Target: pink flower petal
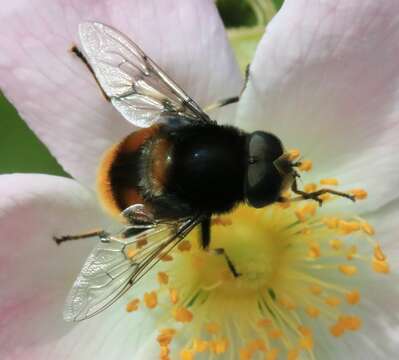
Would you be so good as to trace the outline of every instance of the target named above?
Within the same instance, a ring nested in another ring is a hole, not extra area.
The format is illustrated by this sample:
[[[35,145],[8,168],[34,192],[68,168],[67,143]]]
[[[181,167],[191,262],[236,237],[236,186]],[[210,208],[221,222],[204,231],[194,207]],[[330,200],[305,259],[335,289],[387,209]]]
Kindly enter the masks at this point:
[[[71,286],[95,240],[83,240],[57,246],[52,237],[57,235],[77,233],[105,225],[106,223],[92,193],[82,188],[77,182],[65,178],[42,175],[15,174],[0,176],[0,191],[1,195],[0,214],[1,243],[0,252],[0,287],[1,291],[0,312],[0,359],[30,358],[29,354],[32,348],[44,345],[60,337],[70,330],[71,326],[62,320],[62,311],[67,292]],[[23,353],[25,357],[17,357]]]
[[[357,204],[359,210],[375,209],[397,196],[397,185],[399,181],[398,133],[399,129],[398,87],[399,77],[399,2],[394,0],[379,1],[369,0],[349,0],[345,1],[327,0],[320,1],[298,0],[287,0],[281,10],[268,27],[266,33],[257,50],[251,69],[250,81],[244,94],[239,111],[241,122],[247,128],[268,130],[280,136],[288,148],[299,148],[305,158],[309,157],[314,161],[315,171],[325,177],[338,177],[347,188],[364,187],[370,192],[369,201]]]
[[[397,299],[399,298],[399,254],[397,236],[399,228],[397,220],[399,216],[399,201],[397,200],[386,205],[377,211],[366,216],[366,219],[374,226],[376,233],[375,237],[381,245],[390,266],[390,272],[388,275],[384,274],[376,274],[364,280],[365,284],[364,300],[365,312],[369,314],[363,334],[364,342],[359,348],[363,350],[364,356],[359,352],[359,358],[367,358],[374,346],[374,353],[379,354],[372,359],[396,359],[399,346],[398,328],[399,330],[399,308]]]
[[[78,23],[89,20],[96,20],[115,27],[133,39],[200,104],[204,105],[221,98],[237,94],[240,89],[240,74],[227,40],[223,25],[217,13],[213,1],[177,0],[162,2],[147,0],[130,1],[124,0],[117,1],[39,0],[16,0],[2,6],[0,26],[0,40],[2,47],[0,58],[0,87],[17,108],[21,115],[69,173],[87,185],[93,186],[97,166],[102,153],[113,143],[118,141],[134,129],[103,98],[93,78],[81,61],[68,51],[73,44],[78,44]]]

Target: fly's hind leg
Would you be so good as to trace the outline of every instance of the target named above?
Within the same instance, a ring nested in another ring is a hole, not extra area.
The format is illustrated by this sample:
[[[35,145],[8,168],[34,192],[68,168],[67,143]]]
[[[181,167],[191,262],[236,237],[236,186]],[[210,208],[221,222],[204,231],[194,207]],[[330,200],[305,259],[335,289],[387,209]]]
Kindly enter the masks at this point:
[[[233,275],[235,277],[239,277],[241,275],[236,269],[233,263],[223,248],[209,249],[209,247],[211,239],[211,219],[212,218],[208,217],[201,222],[201,247],[206,251],[215,253],[215,254],[224,256],[225,259],[229,269]]]
[[[95,230],[89,232],[73,235],[67,235],[56,237],[58,236],[53,236],[53,240],[55,241],[57,245],[59,245],[64,242],[89,238],[98,236],[100,239],[104,239],[108,237],[109,235],[108,233],[103,230]]]
[[[208,112],[227,105],[235,103],[239,101],[241,96],[247,85],[249,77],[250,64],[248,64],[246,68],[245,74],[245,78],[243,87],[241,90],[240,94],[237,96],[226,98],[218,101],[205,107],[203,111]]]
[[[74,44],[70,50],[70,51],[80,59],[85,65],[93,76],[102,94],[107,101],[110,101],[110,99],[106,93],[105,92],[98,80],[93,69],[88,61],[81,51],[80,51]]]

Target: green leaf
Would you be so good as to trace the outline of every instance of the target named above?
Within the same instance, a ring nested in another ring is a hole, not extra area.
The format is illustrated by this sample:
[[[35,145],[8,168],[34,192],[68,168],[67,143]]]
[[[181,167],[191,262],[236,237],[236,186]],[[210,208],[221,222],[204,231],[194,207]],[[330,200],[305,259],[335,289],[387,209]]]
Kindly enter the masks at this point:
[[[24,121],[19,117],[14,107],[4,97],[0,92],[0,122],[1,126],[0,137],[0,173],[26,172],[33,173],[46,173],[55,175],[68,176],[62,169],[53,156],[49,152],[45,146],[34,134],[28,127]]]

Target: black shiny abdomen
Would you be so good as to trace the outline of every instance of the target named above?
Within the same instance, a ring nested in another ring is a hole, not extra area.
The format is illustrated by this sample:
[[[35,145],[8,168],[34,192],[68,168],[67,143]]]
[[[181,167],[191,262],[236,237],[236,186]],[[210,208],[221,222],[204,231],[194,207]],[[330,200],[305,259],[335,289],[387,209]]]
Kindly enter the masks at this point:
[[[168,176],[167,192],[174,195],[181,201],[187,204],[194,212],[219,213],[231,210],[237,202],[244,200],[243,193],[244,178],[246,170],[246,135],[236,128],[211,124],[206,125],[186,126],[171,131],[168,135],[172,140],[173,145],[172,160]]]

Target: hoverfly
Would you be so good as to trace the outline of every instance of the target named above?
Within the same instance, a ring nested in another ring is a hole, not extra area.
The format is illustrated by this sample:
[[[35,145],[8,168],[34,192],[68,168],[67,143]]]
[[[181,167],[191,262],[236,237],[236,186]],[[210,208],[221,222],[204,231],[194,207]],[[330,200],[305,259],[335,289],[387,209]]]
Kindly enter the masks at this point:
[[[106,97],[125,119],[141,129],[129,134],[106,153],[101,163],[98,179],[98,192],[106,208],[112,213],[122,213],[127,223],[120,233],[110,234],[103,231],[74,236],[65,236],[54,239],[58,242],[97,235],[101,239],[86,261],[70,292],[65,305],[64,318],[68,321],[79,321],[94,316],[109,306],[136,283],[166,254],[170,251],[197,225],[201,226],[201,245],[207,251],[211,240],[210,224],[212,215],[230,212],[237,204],[245,202],[251,206],[258,208],[283,200],[282,192],[290,188],[299,195],[297,199],[313,199],[320,202],[320,195],[327,192],[355,200],[352,196],[325,188],[309,194],[297,188],[295,167],[299,165],[289,159],[279,138],[271,133],[260,131],[247,133],[235,127],[218,125],[152,60],[133,42],[111,27],[94,22],[80,24],[79,32],[83,53],[74,46],[73,51],[86,63]],[[223,249],[214,250],[225,257],[227,265],[235,276],[240,275]],[[218,102],[217,106],[222,106],[238,101],[239,96]]]

